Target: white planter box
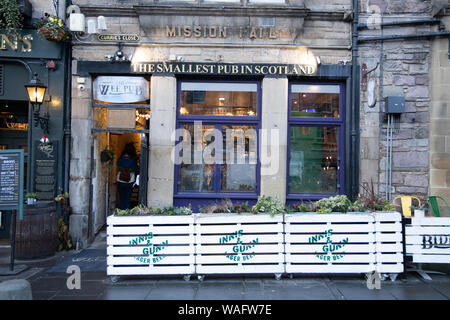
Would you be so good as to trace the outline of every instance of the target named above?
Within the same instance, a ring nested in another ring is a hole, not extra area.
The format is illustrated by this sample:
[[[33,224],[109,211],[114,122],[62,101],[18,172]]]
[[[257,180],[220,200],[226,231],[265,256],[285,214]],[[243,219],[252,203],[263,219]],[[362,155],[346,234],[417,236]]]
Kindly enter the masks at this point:
[[[395,211],[386,213],[344,214],[331,214],[301,213],[271,216],[267,214],[195,214],[188,216],[109,216],[107,220],[107,274],[112,276],[127,275],[164,275],[249,274],[274,274],[278,277],[284,273],[367,273],[375,271],[382,273],[403,273],[403,253],[401,215]]]
[[[406,249],[406,255],[411,256],[414,263],[450,263],[450,218],[446,217],[428,217],[426,218],[411,218],[411,223],[406,225],[405,229]]]
[[[403,271],[401,215],[397,213],[391,212],[387,213],[337,213],[329,214],[303,213],[289,214],[285,216],[285,237],[286,273],[367,273],[375,271],[386,273],[397,273]]]
[[[198,214],[195,219],[196,241],[196,273],[201,275],[206,274],[246,274],[269,273],[280,274],[284,272],[283,215],[277,215],[273,217],[267,214],[258,214],[245,213],[241,214]]]
[[[167,275],[171,274],[188,275],[195,273],[194,221],[194,216],[108,216],[107,221],[107,275]]]

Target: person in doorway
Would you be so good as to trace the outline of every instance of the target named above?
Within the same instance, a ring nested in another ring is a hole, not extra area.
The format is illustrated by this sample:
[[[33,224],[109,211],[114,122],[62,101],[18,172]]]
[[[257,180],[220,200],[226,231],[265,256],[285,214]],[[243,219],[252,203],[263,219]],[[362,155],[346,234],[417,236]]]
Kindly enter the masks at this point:
[[[120,197],[120,210],[130,209],[130,201],[132,190],[135,180],[137,168],[136,159],[136,152],[133,144],[129,142],[125,147],[118,161],[118,172],[117,176],[118,190]]]

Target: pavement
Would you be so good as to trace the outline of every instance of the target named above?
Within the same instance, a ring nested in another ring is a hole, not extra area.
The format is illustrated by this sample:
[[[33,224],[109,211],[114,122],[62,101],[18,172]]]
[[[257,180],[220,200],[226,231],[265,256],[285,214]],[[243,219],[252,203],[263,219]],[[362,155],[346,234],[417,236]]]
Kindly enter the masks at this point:
[[[120,277],[116,283],[105,271],[95,272],[82,272],[79,290],[76,286],[71,273],[47,271],[59,264],[65,259],[79,253],[79,251],[72,250],[58,253],[48,259],[15,261],[17,266],[25,266],[26,269],[17,274],[0,275],[0,282],[13,279],[25,279],[31,283],[33,300],[200,300],[207,301],[242,300],[265,301],[276,300],[450,300],[450,275],[447,271],[445,275],[430,274],[432,280],[425,280],[415,272],[408,272],[405,278],[399,277],[394,281],[388,279],[381,281],[381,289],[369,289],[365,275],[352,274],[346,275],[302,275],[284,276],[278,281],[273,275],[243,276],[236,275],[218,276],[206,275],[203,281],[193,277],[187,281],[179,276],[134,276]],[[106,249],[106,234],[101,231],[88,249]],[[9,265],[9,249],[0,245],[0,264],[5,270]]]

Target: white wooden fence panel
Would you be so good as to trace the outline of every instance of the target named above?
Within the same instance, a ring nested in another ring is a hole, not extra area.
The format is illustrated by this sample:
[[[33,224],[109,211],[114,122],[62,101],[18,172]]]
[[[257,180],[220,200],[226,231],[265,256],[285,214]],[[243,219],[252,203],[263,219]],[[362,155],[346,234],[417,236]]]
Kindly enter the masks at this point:
[[[107,271],[108,275],[135,275],[180,274],[187,275],[195,272],[195,250],[194,217],[190,216],[109,216],[107,220]]]
[[[284,264],[271,264],[267,265],[263,264],[248,264],[244,265],[196,265],[196,273],[201,275],[208,274],[281,274],[285,272]]]
[[[375,224],[376,234],[375,232],[376,242],[377,271],[381,273],[399,273],[404,271],[403,258],[403,238],[402,234],[403,230],[402,223],[402,217],[400,213],[396,212],[377,213],[373,213]]]
[[[233,244],[235,245],[226,245],[204,245],[196,247],[196,254],[222,254],[226,251],[229,255],[235,253],[234,250],[239,250],[239,247],[242,246],[244,250],[246,248],[246,244],[239,245]],[[259,244],[251,244],[247,246],[253,246],[245,252],[260,253],[265,253],[284,252],[284,245],[280,243],[275,245],[271,244],[257,243]]]
[[[298,223],[289,223],[289,220],[286,224],[285,233],[320,233],[325,231],[323,230],[333,229],[333,233],[363,233],[374,232],[375,228],[372,224],[365,223],[363,224],[345,224],[347,225],[339,224],[313,224],[308,223],[302,224]]]
[[[119,276],[124,275],[187,275],[194,274],[195,270],[194,265],[186,266],[166,266],[168,265],[154,266],[143,265],[141,266],[121,266],[117,267],[108,265],[107,270],[107,275],[115,275]]]
[[[286,272],[289,273],[367,273],[375,271],[375,264],[360,264],[362,265],[354,264],[300,264],[296,265],[292,264],[286,264]]]
[[[424,218],[411,218],[411,223],[406,225],[405,229],[406,247],[406,255],[412,258],[412,262],[417,263],[450,263],[450,218],[446,217],[426,217]]]
[[[323,250],[324,244],[311,244],[307,243],[301,244],[294,244],[286,243],[285,252],[288,253],[310,253],[323,254],[327,254],[327,252]],[[375,252],[375,244],[347,244],[341,248],[337,249],[337,253],[347,254],[348,253],[368,253]],[[336,244],[334,242],[332,246]],[[325,250],[329,250],[327,247]]]
[[[196,215],[195,223],[196,231],[196,272],[200,274],[231,273],[284,273],[283,216],[279,215],[272,217],[268,215],[255,215],[251,214],[235,215],[221,214],[223,215]],[[240,252],[235,253],[233,248]]]
[[[376,258],[375,254],[371,253],[369,254],[347,254],[343,257],[337,260],[333,260],[333,255],[330,256],[330,263],[336,264],[349,263],[376,263]],[[317,264],[317,258],[316,254],[287,254],[286,259],[293,263],[312,263]],[[328,261],[323,261],[324,265],[328,263]]]

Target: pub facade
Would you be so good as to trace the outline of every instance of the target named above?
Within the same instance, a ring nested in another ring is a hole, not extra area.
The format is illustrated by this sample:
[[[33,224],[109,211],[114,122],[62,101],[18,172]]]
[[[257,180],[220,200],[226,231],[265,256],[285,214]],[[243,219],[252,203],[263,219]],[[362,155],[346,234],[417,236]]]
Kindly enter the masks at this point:
[[[154,207],[191,206],[196,213],[202,206],[226,199],[254,204],[260,194],[276,197],[287,204],[316,200],[341,193],[355,200],[360,190],[373,184],[376,192],[390,199],[399,194],[409,194],[425,198],[429,193],[430,122],[431,82],[428,73],[436,35],[411,39],[407,35],[442,32],[433,16],[435,9],[431,1],[410,1],[407,9],[396,1],[321,1],[285,0],[141,2],[101,0],[94,4],[81,0],[72,2],[85,17],[86,32],[75,32],[72,42],[70,189],[71,216],[70,225],[72,237],[86,246],[105,224],[106,219],[120,204],[117,190],[118,160],[126,145],[134,147],[138,179],[131,196],[132,205],[142,204]],[[395,113],[386,111],[387,103],[398,98],[403,109]],[[386,39],[387,34],[398,34],[404,38]],[[406,25],[410,20],[423,20],[420,24]],[[382,25],[401,21],[404,25]]]
[[[68,190],[69,174],[68,168],[70,141],[70,112],[66,109],[70,102],[68,91],[68,70],[66,62],[70,53],[70,48],[67,42],[54,42],[46,40],[33,25],[34,21],[41,18],[46,11],[55,14],[65,14],[56,12],[50,3],[37,5],[28,1],[22,1],[23,28],[15,31],[0,29],[0,150],[17,149],[22,149],[24,153],[24,163],[23,192],[24,196],[33,192],[37,201],[54,204],[54,199],[57,194]],[[3,211],[1,215],[0,232],[0,238],[7,239],[11,236],[11,212]],[[31,84],[39,84],[46,88],[39,105],[32,103],[26,89]]]

